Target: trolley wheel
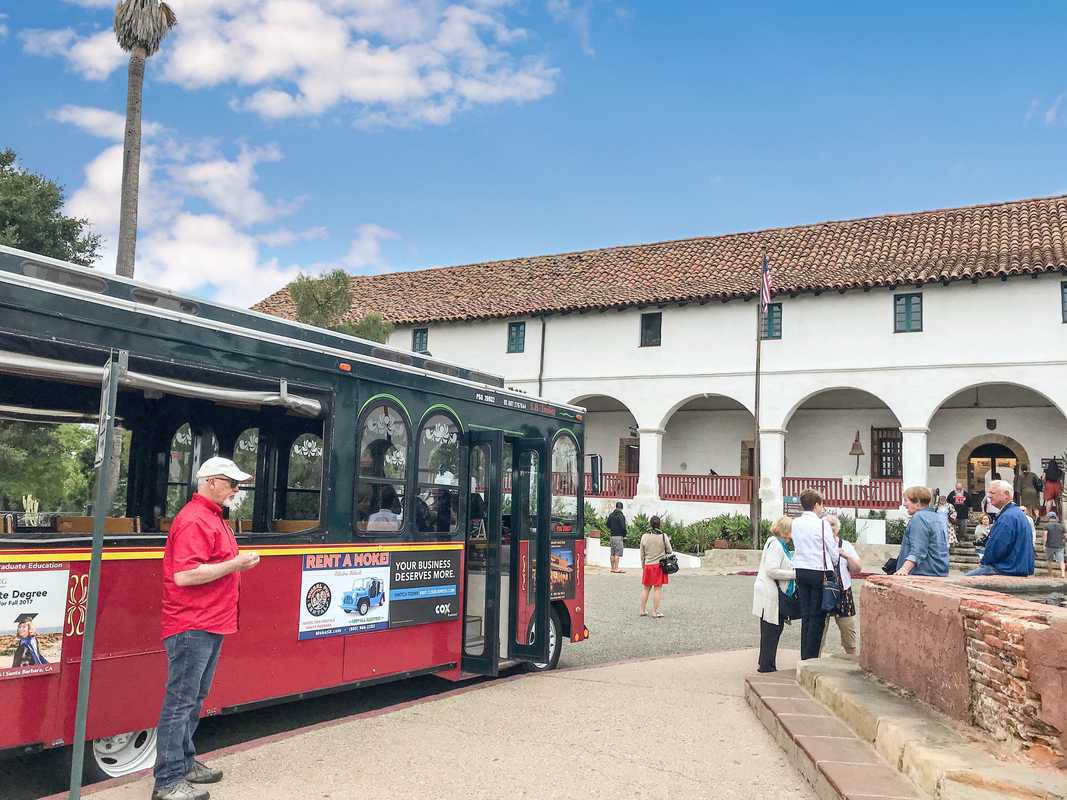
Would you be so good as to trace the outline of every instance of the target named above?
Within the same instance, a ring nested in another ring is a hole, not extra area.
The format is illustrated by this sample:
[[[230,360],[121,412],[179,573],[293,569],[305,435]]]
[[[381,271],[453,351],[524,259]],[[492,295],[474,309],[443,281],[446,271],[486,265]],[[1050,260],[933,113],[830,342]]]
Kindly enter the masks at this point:
[[[156,759],[157,733],[156,728],[148,728],[88,741],[85,746],[83,775],[86,782],[95,782],[128,775],[139,770],[152,767]]]
[[[550,615],[548,650],[548,662],[526,662],[524,666],[529,671],[547,671],[554,670],[558,665],[562,647],[562,626],[555,608],[551,608]],[[531,625],[531,642],[534,634],[534,629]]]
[[[370,603],[368,599],[364,598],[360,600],[357,608],[358,612],[361,616],[365,616],[368,612],[370,607]]]

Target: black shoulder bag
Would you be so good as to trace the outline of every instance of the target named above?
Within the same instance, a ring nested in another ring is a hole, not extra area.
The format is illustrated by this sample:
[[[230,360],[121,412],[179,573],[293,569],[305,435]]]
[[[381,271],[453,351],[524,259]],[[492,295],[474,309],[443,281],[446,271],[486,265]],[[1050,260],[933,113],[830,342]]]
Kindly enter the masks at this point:
[[[660,559],[659,564],[666,575],[674,574],[679,571],[679,566],[677,558],[672,549],[667,551],[669,545],[664,532],[660,531],[663,541],[664,547],[666,554]]]
[[[824,565],[826,569],[823,576],[821,610],[824,614],[833,614],[842,598],[843,590],[838,568],[832,564],[827,564],[828,554],[825,542],[825,535],[822,540],[824,555]],[[831,566],[833,566],[833,578],[827,578],[826,573],[830,571]],[[824,520],[823,534],[826,524]]]

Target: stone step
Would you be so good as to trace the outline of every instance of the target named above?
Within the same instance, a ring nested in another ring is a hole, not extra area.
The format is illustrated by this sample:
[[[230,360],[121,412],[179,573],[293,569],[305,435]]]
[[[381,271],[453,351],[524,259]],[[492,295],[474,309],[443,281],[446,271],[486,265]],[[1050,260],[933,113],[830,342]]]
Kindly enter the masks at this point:
[[[821,725],[841,724],[864,744],[868,744],[898,772],[898,777],[914,781],[916,795],[956,800],[980,800],[1067,797],[1067,772],[1036,764],[997,760],[993,755],[924,704],[912,698],[903,697],[885,685],[866,677],[855,662],[838,657],[803,661],[798,667],[797,681],[815,709],[822,709],[831,717]],[[793,756],[778,730],[786,730],[787,707],[780,706],[776,728],[769,727],[789,756]],[[889,794],[879,787],[878,792],[855,791],[854,797],[882,797]],[[774,702],[766,690],[760,698],[767,707]],[[781,672],[749,678],[771,678],[787,674]],[[746,684],[746,700],[760,711],[751,698]],[[788,687],[778,687],[778,693],[787,696]],[[802,750],[797,737],[793,737],[795,750]],[[809,709],[791,713],[809,714]],[[759,717],[766,724],[766,712]],[[802,774],[804,761],[800,760]]]
[[[851,798],[899,798],[903,800],[918,800],[923,797],[914,784],[878,754],[873,746],[862,739],[799,685],[792,671],[750,675],[745,681],[745,698],[757,717],[784,750],[787,757],[811,786],[819,800],[847,800]]]

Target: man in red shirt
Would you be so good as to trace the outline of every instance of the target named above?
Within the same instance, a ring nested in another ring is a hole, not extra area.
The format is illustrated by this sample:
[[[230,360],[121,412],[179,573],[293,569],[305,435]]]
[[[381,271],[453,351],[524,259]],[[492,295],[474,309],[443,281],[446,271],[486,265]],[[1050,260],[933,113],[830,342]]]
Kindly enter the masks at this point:
[[[192,784],[214,783],[222,779],[222,770],[212,769],[196,759],[193,739],[203,702],[211,686],[224,635],[236,632],[240,574],[260,562],[256,552],[240,552],[233,532],[222,515],[222,508],[232,506],[240,482],[252,478],[229,459],[213,456],[197,470],[197,492],[174,518],[167,540],[163,562],[161,631],[168,660],[168,678],[157,734],[157,755],[154,771],[153,800],[207,800],[210,794]]]

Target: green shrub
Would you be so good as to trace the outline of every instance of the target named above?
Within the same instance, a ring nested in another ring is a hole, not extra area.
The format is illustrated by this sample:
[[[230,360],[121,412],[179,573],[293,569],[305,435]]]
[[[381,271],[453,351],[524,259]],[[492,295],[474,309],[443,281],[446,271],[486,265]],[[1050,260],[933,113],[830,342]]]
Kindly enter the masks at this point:
[[[854,517],[844,516],[839,518],[840,524],[840,534],[842,539],[854,543],[857,541],[856,522]]]
[[[589,502],[584,502],[584,524],[586,531],[594,530],[599,531],[602,535],[608,533],[606,518],[600,516]]]
[[[887,521],[886,529],[886,540],[887,544],[901,544],[906,526],[906,522],[901,519]]]

